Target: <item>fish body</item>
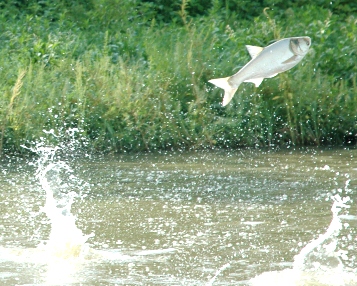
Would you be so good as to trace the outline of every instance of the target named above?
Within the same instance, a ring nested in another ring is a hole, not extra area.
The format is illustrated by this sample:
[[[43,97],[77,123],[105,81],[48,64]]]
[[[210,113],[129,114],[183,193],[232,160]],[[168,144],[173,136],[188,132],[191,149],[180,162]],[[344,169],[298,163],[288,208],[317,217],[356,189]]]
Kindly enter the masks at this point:
[[[235,74],[229,77],[208,80],[209,82],[225,90],[225,92],[222,105],[225,106],[229,103],[241,83],[246,82],[253,82],[257,88],[260,85],[264,78],[271,78],[282,72],[289,70],[301,61],[307,53],[311,45],[311,41],[310,37],[305,36],[303,37],[294,37],[282,39],[264,48],[260,47],[246,45],[246,47],[252,58],[246,65]]]

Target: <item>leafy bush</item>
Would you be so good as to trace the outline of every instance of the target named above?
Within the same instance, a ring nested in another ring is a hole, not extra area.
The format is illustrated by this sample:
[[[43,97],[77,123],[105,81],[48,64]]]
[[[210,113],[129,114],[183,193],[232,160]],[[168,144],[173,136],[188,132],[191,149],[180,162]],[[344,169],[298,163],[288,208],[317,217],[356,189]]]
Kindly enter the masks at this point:
[[[299,6],[293,1],[283,2],[261,1],[254,4],[242,1],[239,8],[230,6],[233,1],[224,6],[218,1],[207,2],[195,1],[179,2],[99,0],[85,4],[80,1],[4,2],[1,9],[8,11],[0,15],[0,55],[3,60],[0,65],[1,84],[0,115],[1,149],[5,152],[24,152],[21,146],[45,136],[44,129],[59,132],[65,128],[74,127],[79,128],[93,150],[114,152],[216,147],[235,148],[242,146],[265,146],[339,144],[354,142],[357,133],[356,68],[356,18],[352,15],[333,15],[323,2],[318,6],[307,1]],[[312,50],[296,68],[271,79],[265,80],[258,89],[248,82],[241,85],[231,104],[223,108],[221,102],[222,91],[207,83],[209,79],[234,74],[250,59],[245,44],[265,46],[278,38],[308,34],[312,39]],[[160,16],[159,4],[171,9],[176,20]],[[343,11],[341,1],[331,8]],[[237,16],[244,8],[245,17]],[[261,10],[268,3],[271,9]],[[202,10],[205,4],[210,8]],[[34,9],[35,4],[42,7]],[[14,13],[21,8],[21,13]]]

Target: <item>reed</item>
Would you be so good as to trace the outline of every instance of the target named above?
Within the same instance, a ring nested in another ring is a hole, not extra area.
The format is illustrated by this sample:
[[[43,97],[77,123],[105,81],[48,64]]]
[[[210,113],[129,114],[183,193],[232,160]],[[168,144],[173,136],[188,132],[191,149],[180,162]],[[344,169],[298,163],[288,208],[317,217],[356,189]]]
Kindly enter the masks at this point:
[[[145,5],[136,10],[130,5],[124,5],[118,19],[115,10],[97,10],[95,5],[87,14],[91,21],[82,16],[77,23],[65,21],[64,15],[58,14],[55,22],[23,15],[16,19],[0,18],[2,46],[0,51],[3,61],[0,71],[1,81],[0,130],[1,134],[0,149],[3,153],[26,152],[21,146],[47,136],[43,130],[51,130],[59,134],[66,128],[78,128],[87,148],[95,151],[118,152],[220,147],[225,148],[328,144],[337,145],[353,141],[357,133],[356,66],[353,61],[356,51],[356,19],[351,16],[342,19],[335,16],[326,9],[314,6],[278,13],[266,10],[252,20],[237,21],[233,11],[220,12],[218,1],[207,15],[196,17],[190,15],[190,1],[182,1],[177,11],[182,22],[162,23],[152,17],[151,10]],[[242,84],[231,104],[224,108],[220,105],[222,92],[206,82],[211,78],[232,75],[250,59],[243,45],[267,45],[273,38],[304,34],[312,35],[313,43],[311,52],[295,69],[263,82],[259,89],[248,83]],[[48,142],[55,144],[56,139],[48,135]],[[123,17],[130,12],[133,17]]]

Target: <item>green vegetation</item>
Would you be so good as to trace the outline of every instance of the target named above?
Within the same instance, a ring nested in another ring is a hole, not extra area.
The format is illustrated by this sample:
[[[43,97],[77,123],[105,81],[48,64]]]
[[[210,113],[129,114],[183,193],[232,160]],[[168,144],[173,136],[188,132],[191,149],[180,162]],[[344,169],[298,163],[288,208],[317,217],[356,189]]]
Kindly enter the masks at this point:
[[[63,0],[51,1],[19,0],[0,3],[0,134],[0,150],[4,153],[27,152],[22,146],[46,136],[45,129],[58,133],[69,128],[78,128],[91,150],[110,152],[137,151],[216,147],[311,145],[329,144],[336,145],[355,142],[357,131],[357,29],[356,4],[340,1],[297,1],[233,1],[202,0],[162,1],[117,0],[75,1]],[[296,68],[264,82],[258,89],[249,83],[243,83],[232,101],[227,107],[221,107],[222,91],[207,82],[211,78],[232,75],[250,59],[244,44],[266,46],[274,39],[306,35],[312,38],[312,50]]]

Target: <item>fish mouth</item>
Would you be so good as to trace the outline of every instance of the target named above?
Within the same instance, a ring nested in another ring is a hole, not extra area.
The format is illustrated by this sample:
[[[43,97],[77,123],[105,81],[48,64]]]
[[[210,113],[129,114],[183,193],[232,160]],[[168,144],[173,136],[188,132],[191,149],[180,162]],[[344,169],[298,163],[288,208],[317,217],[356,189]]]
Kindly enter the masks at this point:
[[[290,43],[290,50],[296,55],[305,55],[310,47],[311,45],[311,38],[309,37],[294,37],[296,38],[291,38]]]

